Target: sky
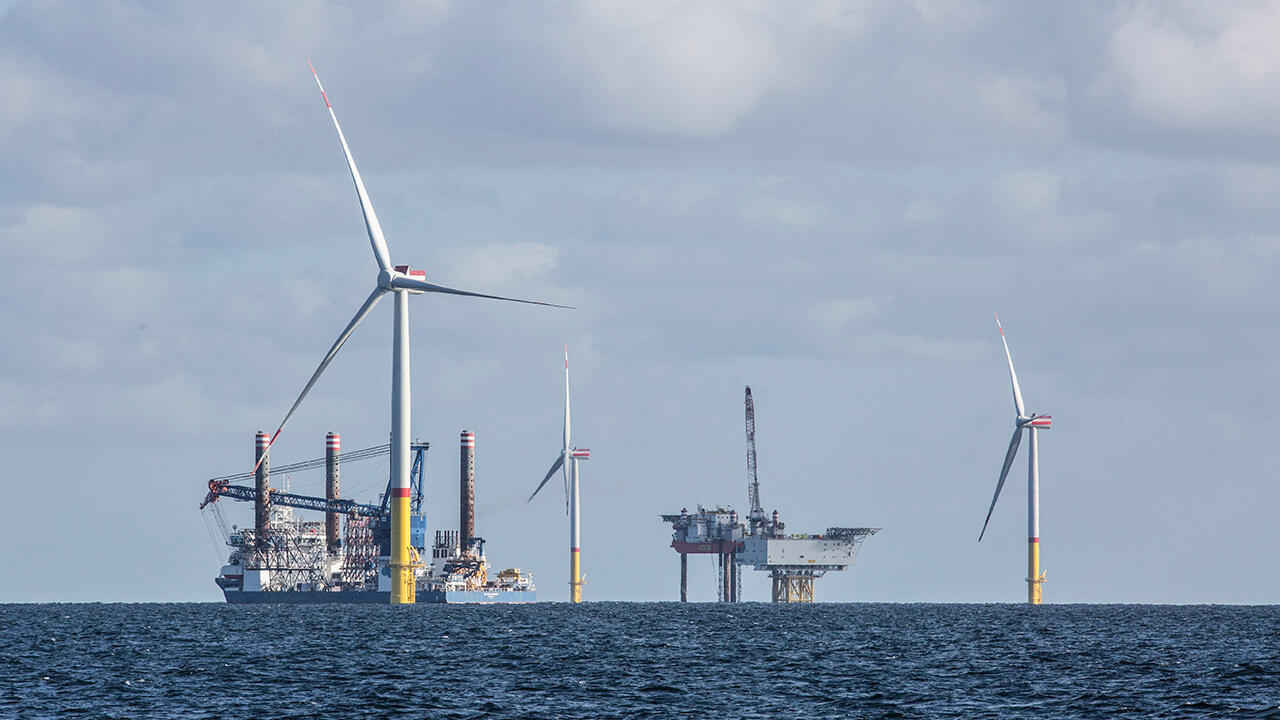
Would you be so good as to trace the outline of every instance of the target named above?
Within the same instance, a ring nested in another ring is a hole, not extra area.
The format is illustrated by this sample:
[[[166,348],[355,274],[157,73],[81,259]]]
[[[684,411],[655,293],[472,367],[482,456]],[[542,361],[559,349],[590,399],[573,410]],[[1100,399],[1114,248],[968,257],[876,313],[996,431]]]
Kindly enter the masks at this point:
[[[678,600],[678,561],[659,515],[702,504],[747,508],[742,386],[754,390],[762,501],[798,533],[845,525],[879,527],[850,570],[817,581],[820,602],[1019,602],[1025,598],[1026,463],[1019,457],[981,544],[977,540],[1014,422],[1009,380],[993,312],[1003,321],[1028,409],[1055,417],[1040,443],[1042,568],[1046,603],[1273,603],[1280,599],[1274,508],[1280,505],[1280,395],[1275,318],[1280,307],[1280,7],[1270,3],[1120,2],[583,2],[459,3],[443,1],[372,4],[0,2],[0,458],[0,601],[220,601],[213,579],[226,556],[197,509],[208,478],[250,469],[254,431],[274,429],[324,353],[373,287],[377,273],[346,164],[306,61],[319,71],[379,215],[393,259],[444,285],[577,306],[571,311],[442,296],[411,298],[413,436],[432,442],[426,473],[428,528],[457,528],[457,433],[476,432],[478,526],[493,566],[532,570],[541,600],[567,599],[567,522],[558,487],[525,501],[560,450],[563,345],[571,352],[574,443],[592,449],[582,473],[584,595],[589,600]],[[325,431],[341,432],[345,450],[385,443],[389,431],[391,302],[366,318],[272,449],[274,465],[321,457]],[[690,599],[715,598],[713,559],[690,558]],[[343,484],[376,502],[379,469],[350,469]],[[768,600],[767,576],[745,575],[744,599]],[[323,493],[320,474],[289,477],[292,492]],[[251,506],[228,504],[231,522],[250,522]]]

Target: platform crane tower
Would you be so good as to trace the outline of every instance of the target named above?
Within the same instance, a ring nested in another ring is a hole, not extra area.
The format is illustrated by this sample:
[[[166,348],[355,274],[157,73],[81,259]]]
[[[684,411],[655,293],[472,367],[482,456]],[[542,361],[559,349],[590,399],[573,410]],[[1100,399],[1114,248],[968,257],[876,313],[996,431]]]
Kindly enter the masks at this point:
[[[745,387],[745,421],[747,448],[747,471],[749,504],[750,508],[749,514],[748,533],[754,536],[761,532],[765,524],[765,516],[760,502],[755,435],[755,417],[753,400],[750,386]]]

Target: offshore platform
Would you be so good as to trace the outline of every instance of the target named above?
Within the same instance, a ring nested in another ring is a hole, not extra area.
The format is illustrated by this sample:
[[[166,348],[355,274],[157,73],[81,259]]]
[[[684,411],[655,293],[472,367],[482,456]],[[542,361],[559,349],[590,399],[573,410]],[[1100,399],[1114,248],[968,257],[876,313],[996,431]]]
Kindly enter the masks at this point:
[[[736,511],[724,507],[706,508],[699,506],[693,514],[683,507],[679,514],[665,514],[660,517],[673,526],[671,546],[680,554],[680,600],[687,603],[688,554],[716,555],[718,598],[719,602],[739,602],[741,595],[741,565],[771,574],[773,602],[813,602],[813,581],[831,571],[843,571],[851,565],[862,542],[881,528],[831,527],[822,535],[787,534],[776,509],[767,518],[760,501],[755,434],[755,411],[750,386],[745,388],[748,492],[750,508],[746,523],[740,522]]]

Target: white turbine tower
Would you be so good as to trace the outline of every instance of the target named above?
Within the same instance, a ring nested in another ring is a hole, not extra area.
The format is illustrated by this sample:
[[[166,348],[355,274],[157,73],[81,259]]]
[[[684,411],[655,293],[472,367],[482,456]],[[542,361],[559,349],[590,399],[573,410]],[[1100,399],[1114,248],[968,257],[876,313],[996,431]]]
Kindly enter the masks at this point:
[[[410,369],[408,319],[408,296],[426,293],[439,293],[560,307],[564,306],[461,290],[425,282],[425,271],[413,271],[408,265],[392,266],[383,233],[361,177],[336,117],[313,66],[313,72],[338,135],[353,180],[378,269],[375,288],[335,341],[270,439],[267,449],[274,443],[303,400],[358,325],[386,293],[394,293],[394,324],[391,401],[391,475],[392,479],[391,518],[392,526],[391,549],[392,586],[390,600],[392,604],[415,602],[413,563],[409,546],[409,507]]]
[[[1037,431],[1051,429],[1051,415],[1026,414],[1019,385],[1003,330],[997,315],[996,319],[1009,367],[1016,414],[1014,432],[1006,454],[999,479],[979,540],[981,541],[1020,444],[1023,430],[1028,428],[1030,437],[1028,479],[1028,604],[1041,605],[1044,576],[1039,567],[1039,484]]]
[[[571,447],[570,401],[569,384],[568,351],[565,347],[565,402],[562,450],[543,480],[529,497],[530,502],[557,471],[562,469],[566,488],[567,509],[570,520],[570,598],[572,603],[580,603],[582,599],[582,585],[584,579],[580,572],[580,521],[579,488],[579,462],[589,459],[589,449]]]

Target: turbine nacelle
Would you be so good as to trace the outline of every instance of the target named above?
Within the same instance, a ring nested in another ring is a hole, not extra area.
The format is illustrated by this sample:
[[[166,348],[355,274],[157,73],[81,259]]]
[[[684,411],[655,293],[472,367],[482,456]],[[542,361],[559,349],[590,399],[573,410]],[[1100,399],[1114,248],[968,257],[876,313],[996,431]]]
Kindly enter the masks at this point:
[[[425,291],[420,288],[403,287],[403,280],[407,279],[421,281],[425,281],[426,274],[425,270],[413,270],[409,265],[399,265],[390,270],[379,270],[377,282],[378,287],[384,291],[393,291],[399,289],[406,289],[412,294],[421,294]]]
[[[405,290],[411,294],[419,295],[425,292],[422,288],[414,287],[405,287],[404,279],[425,282],[426,270],[414,270],[408,265],[398,265],[391,271],[379,271],[378,286],[386,291]]]
[[[1016,425],[1019,429],[1029,427],[1039,430],[1044,430],[1051,429],[1052,419],[1050,415],[1045,415],[1033,414],[1030,416],[1021,416],[1016,419]]]

